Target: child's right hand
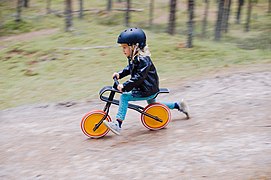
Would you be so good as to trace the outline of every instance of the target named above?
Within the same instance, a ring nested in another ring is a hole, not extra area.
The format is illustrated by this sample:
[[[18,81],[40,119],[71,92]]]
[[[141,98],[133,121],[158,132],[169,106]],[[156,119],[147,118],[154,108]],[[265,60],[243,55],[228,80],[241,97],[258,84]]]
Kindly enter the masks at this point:
[[[113,72],[112,78],[117,77],[115,78],[119,79],[119,74],[115,72],[114,74]]]

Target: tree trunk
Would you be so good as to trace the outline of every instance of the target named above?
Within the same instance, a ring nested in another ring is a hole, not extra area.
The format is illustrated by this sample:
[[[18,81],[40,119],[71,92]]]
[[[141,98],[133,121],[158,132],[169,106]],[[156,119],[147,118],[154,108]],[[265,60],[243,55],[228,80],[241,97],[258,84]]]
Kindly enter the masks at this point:
[[[250,22],[251,18],[252,6],[252,0],[248,0],[248,3],[247,16],[245,27],[245,31],[247,32],[250,31]]]
[[[232,1],[230,0],[228,0],[228,5],[227,3],[228,6],[227,7],[225,21],[224,20],[225,23],[224,28],[224,32],[227,33],[228,32],[229,22],[230,13]]]
[[[222,20],[223,16],[224,2],[226,0],[219,0],[218,4],[218,8],[217,19],[215,29],[215,41],[220,41],[221,36]]]
[[[170,13],[169,17],[168,32],[169,34],[173,35],[175,34],[176,20],[176,11],[177,1],[175,0],[170,0]]]
[[[193,27],[194,21],[193,23],[194,13],[194,0],[188,0],[188,11],[189,19],[187,23],[188,27],[188,36],[187,43],[186,47],[188,48],[192,48],[193,46],[192,42],[193,38]]]
[[[271,13],[271,0],[269,0],[269,4],[268,13]]]
[[[29,0],[24,0],[23,4],[24,2],[23,6],[24,5],[25,8],[27,8],[29,7]]]
[[[83,19],[83,15],[84,17],[83,13],[84,11],[83,0],[79,0],[79,8],[80,6],[79,13],[79,19]]]
[[[149,26],[151,27],[153,23],[153,18],[154,4],[154,0],[150,0],[150,5],[149,10],[150,8],[149,17]]]
[[[23,4],[23,0],[17,0],[17,10],[16,14],[15,19],[16,22],[20,22],[22,20],[21,17],[21,13]]]
[[[72,0],[65,0],[65,30],[66,32],[71,31],[72,25]]]
[[[226,32],[225,33],[227,32],[228,24],[230,9],[231,4],[231,0],[225,0],[224,5],[223,15],[222,20],[222,31]]]
[[[125,23],[126,27],[129,27],[130,25],[130,12],[131,4],[131,0],[127,0],[127,6],[126,10]]]
[[[236,24],[240,24],[241,14],[242,7],[244,4],[244,0],[238,0],[238,8],[236,16]]]
[[[46,8],[47,14],[50,14],[51,12],[51,0],[47,0],[47,4]]]
[[[107,11],[111,11],[112,9],[112,0],[108,0],[107,7]]]
[[[208,16],[209,4],[209,0],[205,0],[205,5],[204,16],[202,24],[202,37],[206,37],[207,22]]]

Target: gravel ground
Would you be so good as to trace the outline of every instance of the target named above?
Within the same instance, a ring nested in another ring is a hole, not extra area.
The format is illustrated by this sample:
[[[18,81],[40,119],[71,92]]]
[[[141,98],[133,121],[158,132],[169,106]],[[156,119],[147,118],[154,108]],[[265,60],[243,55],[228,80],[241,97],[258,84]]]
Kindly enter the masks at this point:
[[[158,100],[175,100],[184,97],[190,105],[192,118],[186,121],[184,115],[176,111],[172,111],[172,120],[166,129],[155,131],[149,131],[140,123],[140,115],[136,112],[130,110],[124,123],[121,136],[117,136],[110,132],[102,139],[89,139],[81,132],[80,125],[81,119],[86,112],[96,109],[102,109],[104,105],[98,98],[90,102],[72,102],[52,104],[29,105],[0,111],[0,179],[118,179],[218,179],[240,180],[257,179],[271,179],[271,72],[265,70],[226,73],[184,83],[171,89],[170,94],[162,94]],[[117,106],[112,106],[110,115],[113,119],[117,110]]]

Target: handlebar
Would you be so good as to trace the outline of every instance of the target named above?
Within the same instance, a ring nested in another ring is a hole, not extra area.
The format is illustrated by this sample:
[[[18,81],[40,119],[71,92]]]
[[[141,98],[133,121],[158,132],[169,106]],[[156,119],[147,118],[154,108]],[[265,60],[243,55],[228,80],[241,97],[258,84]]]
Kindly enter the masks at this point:
[[[114,83],[113,88],[116,89],[117,89],[117,87],[119,84],[119,82],[116,76],[114,78],[113,76]]]

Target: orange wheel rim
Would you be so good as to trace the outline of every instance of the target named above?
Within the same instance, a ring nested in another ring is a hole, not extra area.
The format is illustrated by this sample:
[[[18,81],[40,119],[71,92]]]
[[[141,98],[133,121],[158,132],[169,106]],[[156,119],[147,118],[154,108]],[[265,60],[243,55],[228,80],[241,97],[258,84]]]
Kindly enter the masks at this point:
[[[143,111],[154,116],[160,117],[159,118],[163,121],[161,122],[160,122],[154,119],[143,114],[142,113],[141,120],[142,122],[145,127],[152,130],[158,130],[163,128],[166,127],[169,122],[171,118],[171,114],[169,108],[166,106],[162,104],[158,103],[154,103],[147,106]]]
[[[101,124],[99,128],[95,131],[93,129],[98,122],[103,118],[106,113],[103,111],[95,110],[97,111],[92,111],[86,114],[82,119],[81,124],[81,128],[84,134],[89,137],[94,138],[99,138],[105,136],[109,131],[109,129],[103,124]],[[109,118],[109,114],[106,119],[107,121],[111,121],[110,116]]]

